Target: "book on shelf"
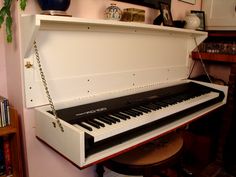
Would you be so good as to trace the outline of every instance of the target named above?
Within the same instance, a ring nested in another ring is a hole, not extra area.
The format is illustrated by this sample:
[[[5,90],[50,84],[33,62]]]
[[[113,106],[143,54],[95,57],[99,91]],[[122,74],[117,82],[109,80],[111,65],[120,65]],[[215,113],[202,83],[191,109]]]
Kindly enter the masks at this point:
[[[12,166],[11,151],[9,137],[7,136],[3,136],[1,137],[0,138],[0,177],[3,176],[9,177],[12,176],[13,172]]]
[[[10,121],[9,108],[9,103],[8,99],[2,96],[0,96],[0,127],[4,127],[8,125],[10,125]]]
[[[3,137],[0,137],[0,176],[5,175],[5,160],[3,146]]]
[[[8,136],[4,136],[3,139],[3,149],[4,153],[5,167],[5,175],[8,177],[12,175],[13,173],[12,167],[11,152],[9,137]]]
[[[221,42],[204,42],[199,45],[198,48],[200,52],[209,53],[225,54],[230,55],[235,55],[236,53],[236,43],[234,42],[230,42],[232,43],[223,41]],[[196,52],[197,50],[198,49],[193,50]]]

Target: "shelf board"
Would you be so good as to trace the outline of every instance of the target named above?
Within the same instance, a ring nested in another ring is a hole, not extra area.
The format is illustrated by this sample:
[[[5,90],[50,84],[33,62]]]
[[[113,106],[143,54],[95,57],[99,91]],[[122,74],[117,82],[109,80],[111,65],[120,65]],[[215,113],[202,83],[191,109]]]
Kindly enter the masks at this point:
[[[204,60],[215,61],[229,63],[236,63],[236,55],[221,54],[215,53],[200,53],[202,59]],[[196,59],[200,59],[199,54],[196,52],[192,52],[192,58],[198,60]]]
[[[21,15],[21,37],[23,57],[26,57],[30,50],[39,30],[55,30],[68,31],[91,30],[102,30],[117,31],[125,33],[136,33],[140,32],[151,33],[162,33],[174,35],[182,35],[186,37],[195,37],[198,43],[202,42],[207,36],[207,32],[185,29],[163,26],[133,22],[125,22],[108,20],[94,19],[88,19],[73,17],[52,16],[46,15]]]
[[[16,133],[17,131],[18,130],[14,127],[10,126],[5,126],[7,127],[1,127],[0,130],[0,136],[4,136],[10,134]]]
[[[211,37],[236,37],[236,31],[208,31],[208,36]]]

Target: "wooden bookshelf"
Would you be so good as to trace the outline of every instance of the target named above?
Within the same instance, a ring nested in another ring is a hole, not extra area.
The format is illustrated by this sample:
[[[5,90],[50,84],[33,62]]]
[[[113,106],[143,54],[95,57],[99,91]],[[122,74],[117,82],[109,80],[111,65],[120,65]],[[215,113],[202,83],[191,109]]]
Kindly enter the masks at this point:
[[[231,54],[228,50],[224,51],[226,49],[222,49],[222,46],[219,47],[210,45],[211,47],[204,45],[206,46],[201,49],[203,50],[199,49],[200,51],[201,58],[204,60],[219,62],[230,63],[236,63],[236,56],[231,50]],[[231,48],[233,43],[235,44],[236,35],[236,31],[208,31],[208,38],[202,43],[205,44],[227,44],[225,45],[230,44],[230,46]],[[195,51],[193,52],[192,53],[192,58],[197,60],[200,59],[199,53]],[[213,47],[219,48],[216,50],[220,50],[216,53],[214,53],[208,52],[206,48],[211,49],[215,48]]]
[[[232,63],[236,63],[236,55],[221,54],[217,53],[205,53],[201,52],[200,54],[202,59],[205,60],[214,61],[223,62]],[[192,52],[192,58],[197,60],[200,59],[199,53],[196,52]]]
[[[18,115],[16,111],[12,108],[10,108],[10,110],[11,124],[8,126],[0,128],[0,136],[8,136],[8,138],[10,142],[10,151],[12,166],[13,172],[12,177],[23,177],[23,166],[21,146],[20,133],[20,129]],[[4,175],[0,177],[6,177],[6,175]]]
[[[234,120],[235,114],[235,106],[236,101],[235,97],[236,89],[236,56],[234,52],[227,54],[227,52],[221,51],[219,47],[213,45],[209,49],[214,51],[214,46],[219,51],[216,53],[207,53],[206,47],[205,49],[204,46],[200,52],[201,57],[200,57],[198,52],[192,52],[192,59],[198,60],[201,58],[207,62],[209,65],[217,63],[224,64],[230,67],[229,79],[228,84],[228,88],[227,103],[225,109],[223,113],[221,124],[219,130],[219,135],[216,156],[216,160],[206,167],[200,176],[201,177],[209,177],[216,176],[216,172],[222,170],[222,164],[228,164],[224,167],[227,167],[229,173],[231,169],[232,174],[234,168],[235,170],[236,162],[234,161],[230,161],[229,158],[227,159],[227,154],[229,154],[228,156],[234,156],[235,154],[235,146],[233,146],[231,142],[234,142],[235,136],[232,132],[236,129],[236,125]],[[210,43],[214,44],[215,43],[231,44],[235,44],[236,35],[236,31],[208,31],[208,38],[204,42],[205,44]]]

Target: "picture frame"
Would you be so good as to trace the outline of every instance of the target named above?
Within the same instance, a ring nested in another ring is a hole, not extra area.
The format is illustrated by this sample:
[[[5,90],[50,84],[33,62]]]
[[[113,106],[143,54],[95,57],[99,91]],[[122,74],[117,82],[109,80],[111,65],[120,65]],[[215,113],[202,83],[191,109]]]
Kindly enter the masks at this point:
[[[162,18],[163,24],[165,26],[174,26],[174,25],[171,12],[170,7],[170,5],[166,3],[161,2],[160,5],[160,10]]]
[[[180,1],[194,5],[196,4],[196,0],[178,0]]]
[[[197,15],[200,20],[200,24],[198,28],[197,29],[197,30],[204,31],[205,31],[205,13],[206,12],[202,11],[191,10],[191,13],[193,13]]]

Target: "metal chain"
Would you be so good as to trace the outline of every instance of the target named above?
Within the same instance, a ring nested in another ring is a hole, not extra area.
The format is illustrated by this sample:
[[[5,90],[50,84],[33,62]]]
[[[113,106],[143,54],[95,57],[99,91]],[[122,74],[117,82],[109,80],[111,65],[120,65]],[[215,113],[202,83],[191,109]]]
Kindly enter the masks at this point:
[[[52,112],[55,117],[56,121],[62,132],[64,132],[64,129],[61,123],[59,118],[58,118],[54,104],[51,96],[49,90],[46,79],[45,74],[44,74],[40,60],[40,58],[37,45],[36,41],[34,41],[33,45],[35,53],[36,58],[38,65],[41,79],[43,83],[44,88],[46,93],[47,98],[49,102],[49,104],[51,108]],[[56,127],[56,124],[53,122],[54,127]]]
[[[196,37],[194,37],[194,40],[197,52],[199,56],[200,60],[201,63],[205,73],[210,83],[213,83],[208,72],[207,71],[206,67],[203,61],[199,48],[197,42]]]

